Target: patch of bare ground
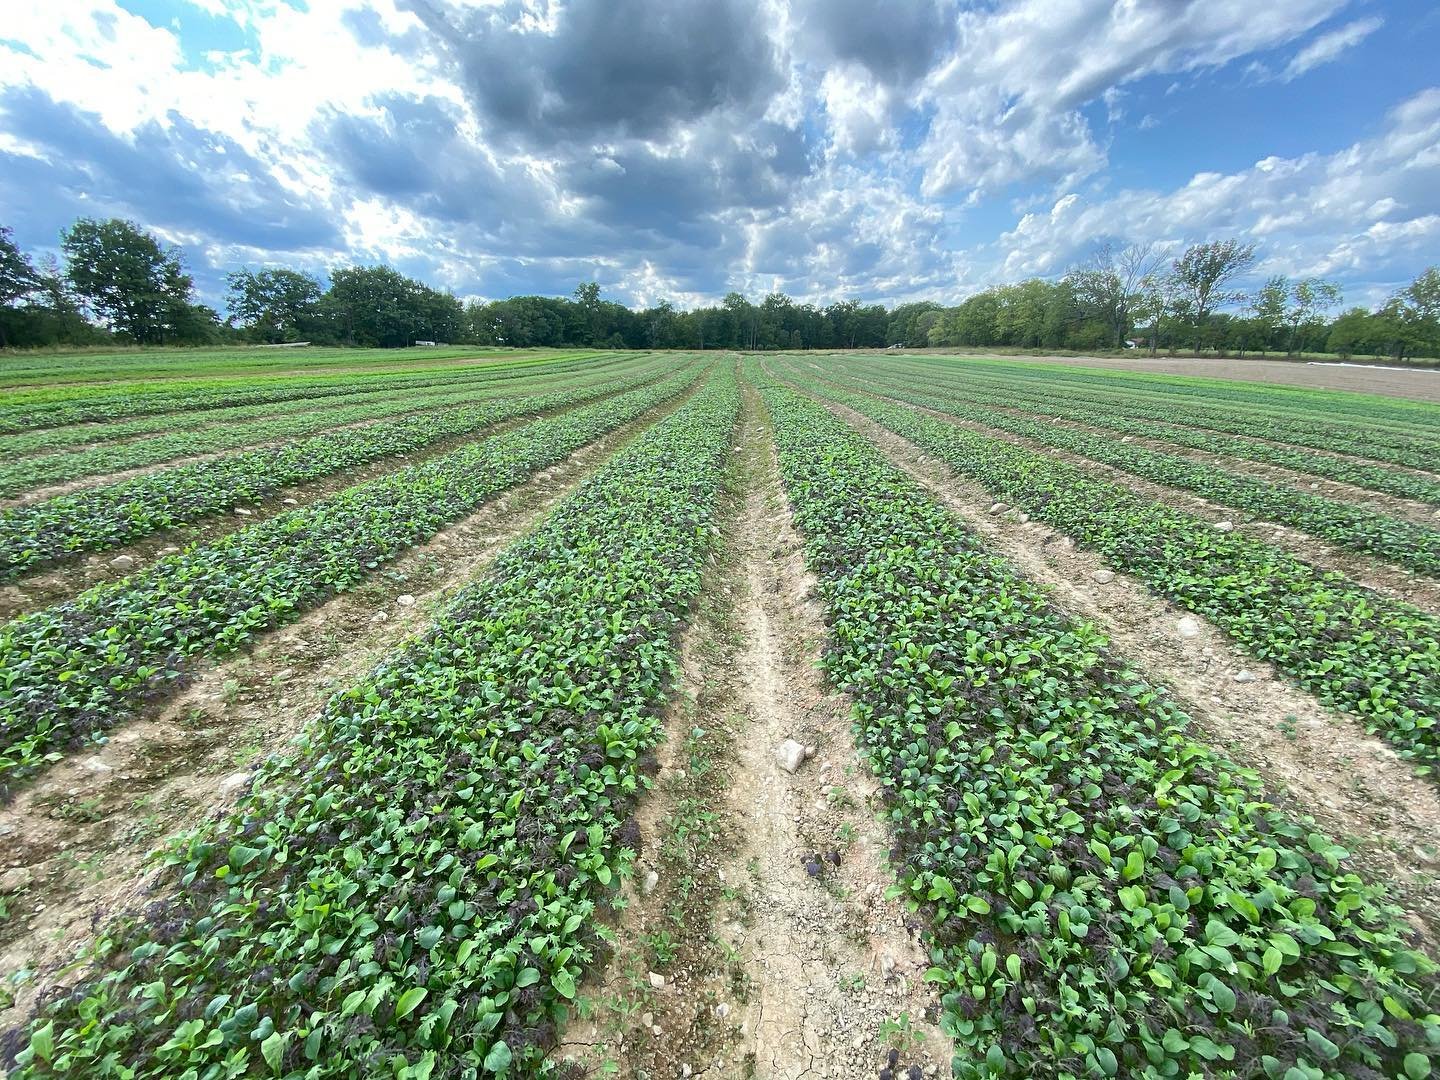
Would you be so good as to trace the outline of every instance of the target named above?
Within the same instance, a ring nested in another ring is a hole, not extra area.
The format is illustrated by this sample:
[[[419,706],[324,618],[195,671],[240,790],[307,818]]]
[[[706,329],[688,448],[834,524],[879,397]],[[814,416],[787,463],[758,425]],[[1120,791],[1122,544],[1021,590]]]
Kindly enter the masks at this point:
[[[992,514],[993,495],[857,412],[833,403],[823,403],[874,442],[893,461],[949,507],[992,549],[1050,592],[1057,607],[1104,630],[1116,652],[1153,683],[1167,688],[1197,724],[1199,734],[1261,777],[1272,800],[1292,811],[1313,816],[1327,832],[1348,845],[1353,853],[1352,864],[1368,878],[1386,883],[1432,955],[1440,948],[1440,788],[1422,778],[1381,739],[1366,732],[1360,720],[1327,708],[1269,666],[1245,656],[1216,626],[1150,593],[1143,583],[1110,568],[1104,559],[1038,521],[1024,521],[1013,511]]]
[[[1247,359],[1211,357],[1127,356],[1121,357],[1078,357],[1056,356],[1014,357],[1018,360],[1059,365],[1223,379],[1311,389],[1320,388],[1381,395],[1420,401],[1440,402],[1440,370],[1425,368],[1399,370],[1379,365],[1358,364],[1349,367],[1336,363],[1309,363],[1299,360]]]
[[[560,410],[553,410],[495,424],[466,435],[447,439],[416,452],[390,456],[364,465],[340,471],[310,482],[278,489],[261,499],[238,503],[228,512],[221,511],[186,526],[164,530],[130,544],[83,556],[75,561],[41,569],[0,588],[0,620],[11,619],[67,599],[92,586],[119,579],[181,549],[215,541],[242,528],[316,502],[345,489],[406,467],[430,460]]]
[[[1218,504],[1188,491],[1146,480],[1122,469],[1074,453],[921,406],[909,406],[947,423],[1041,453],[1075,466],[1097,476],[1118,483],[1135,494],[1182,510],[1212,524],[1230,520],[1238,531],[1282,549],[1321,569],[1339,571],[1355,582],[1382,595],[1408,602],[1426,611],[1440,615],[1440,581],[1378,559],[1347,550],[1291,527],[1256,519],[1247,521],[1247,511]]]
[[[1426,526],[1436,527],[1440,509],[1418,500],[1396,496],[1289,468],[1230,455],[1196,449],[1165,441],[1162,428],[1157,427],[1158,436],[1154,438],[1125,435],[1115,431],[1054,417],[1051,421],[1058,427],[1111,438],[1142,448],[1187,459],[1279,486],[1288,486],[1302,492],[1312,492]],[[1044,411],[996,407],[1002,411],[1029,421],[1047,416]],[[1411,472],[1397,468],[1396,472]]]
[[[828,691],[818,665],[824,623],[781,490],[767,420],[749,387],[737,463],[735,505],[719,561],[706,578],[700,617],[685,642],[681,704],[673,711],[658,784],[640,817],[644,847],[610,964],[587,988],[590,1001],[568,1030],[560,1053],[587,1071],[611,1065],[627,1076],[759,1077],[777,1080],[878,1075],[893,1048],[902,1077],[912,1064],[929,1077],[948,1071],[949,1045],[933,1023],[938,997],[921,979],[929,963],[898,902],[885,899],[889,840],[874,813],[880,796],[855,751],[847,702]],[[789,739],[810,750],[793,774],[781,767],[776,752]]]
[[[38,990],[73,977],[68,965],[108,915],[136,904],[154,879],[147,857],[160,841],[207,817],[220,815],[251,781],[251,767],[269,751],[293,738],[336,690],[348,686],[425,625],[456,590],[476,579],[504,546],[526,531],[602,462],[679,402],[672,402],[533,477],[384,567],[355,589],[337,596],[238,655],[196,667],[192,682],[150,715],[119,728],[95,752],[56,763],[0,812],[0,899],[8,913],[0,922],[0,1030],[22,1023]]]

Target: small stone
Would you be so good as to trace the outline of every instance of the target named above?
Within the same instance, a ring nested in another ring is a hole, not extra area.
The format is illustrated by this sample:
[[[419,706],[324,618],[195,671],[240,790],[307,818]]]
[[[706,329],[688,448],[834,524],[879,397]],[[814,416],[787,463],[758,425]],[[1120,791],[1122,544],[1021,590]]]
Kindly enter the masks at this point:
[[[1008,504],[1001,502],[994,502],[989,509],[989,513],[994,514],[1002,513],[1008,508]]]
[[[5,871],[0,877],[0,894],[8,894],[18,892],[28,887],[33,879],[33,873],[29,867],[16,867]]]
[[[666,984],[666,979],[663,974],[652,972],[648,972],[648,977],[651,987],[658,990],[664,988]]]
[[[1108,584],[1114,580],[1115,574],[1109,570],[1102,569],[1097,571],[1092,575],[1094,580],[1100,584]]]
[[[862,1048],[868,1039],[868,1034],[862,1031],[853,1038],[852,1045],[853,1049],[858,1050]]]
[[[801,744],[792,739],[787,739],[776,749],[775,756],[780,767],[790,774],[794,774],[805,759],[805,747]]]
[[[813,745],[806,745],[804,748],[804,758],[808,760],[813,759],[817,752],[817,747]]]
[[[727,1017],[729,1013],[729,1004],[722,1002],[715,1005],[715,1013],[718,1018],[723,1019]]]
[[[692,1067],[687,1063],[682,1064],[680,1076],[683,1078],[689,1078],[692,1074]]]
[[[298,500],[292,497],[287,497],[281,500],[284,505],[293,506],[298,505]]]
[[[888,979],[894,971],[896,966],[896,962],[893,956],[886,954],[881,957],[880,965],[882,976]]]
[[[1233,676],[1233,680],[1238,683],[1247,683],[1256,681],[1256,675],[1248,670],[1242,669]]]
[[[397,597],[396,602],[400,607],[411,607],[415,605],[416,599],[414,595],[410,594],[403,594]]]
[[[653,1012],[645,1011],[647,1012],[642,1013],[641,1020],[643,1026],[647,1028],[651,1028],[655,1026],[654,1016]]]
[[[390,618],[389,612],[381,610],[374,613],[371,617],[370,621],[375,624],[382,623]]]
[[[1028,523],[1031,519],[1029,514],[1021,511],[1017,516],[1018,521],[1023,524]]]
[[[250,774],[246,772],[236,772],[227,776],[220,781],[219,790],[222,795],[229,795],[242,789],[250,781]]]
[[[1311,489],[1318,489],[1321,485],[1317,482],[1313,482],[1309,485]]]
[[[122,554],[111,559],[109,564],[112,568],[123,571],[127,571],[134,568],[137,564],[137,560],[133,556]]]
[[[1235,526],[1230,520],[1224,520],[1215,523],[1213,527],[1216,531],[1223,533],[1228,533],[1233,531]]]
[[[235,507],[234,513],[241,516],[253,516],[254,511],[250,509],[241,507]]]
[[[167,545],[160,550],[160,554],[163,556],[178,554],[181,550],[179,546],[173,545]]]
[[[654,892],[658,885],[659,881],[659,873],[652,869],[646,872],[641,883],[641,888],[642,894],[648,896]]]
[[[1177,621],[1177,629],[1181,637],[1186,638],[1193,638],[1198,636],[1201,632],[1201,628],[1198,620],[1191,616],[1186,616]]]

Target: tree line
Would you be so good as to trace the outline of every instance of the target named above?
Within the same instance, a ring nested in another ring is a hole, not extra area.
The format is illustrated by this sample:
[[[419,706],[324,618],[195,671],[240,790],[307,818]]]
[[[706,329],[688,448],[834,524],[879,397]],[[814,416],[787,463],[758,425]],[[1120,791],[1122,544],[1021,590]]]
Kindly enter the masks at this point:
[[[227,275],[226,315],[196,301],[182,252],[130,221],[80,219],[61,233],[60,255],[34,260],[16,246],[10,230],[0,225],[0,348],[123,343],[197,345],[307,341],[317,344],[399,348],[419,340],[478,345],[768,350],[910,346],[995,346],[1086,351],[1131,348],[1244,355],[1248,352],[1331,352],[1339,355],[1440,356],[1440,269],[1432,267],[1374,311],[1357,307],[1337,313],[1343,299],[1339,285],[1322,279],[1273,277],[1251,294],[1235,287],[1256,265],[1256,246],[1232,239],[1188,246],[1177,254],[1156,245],[1104,246],[1058,279],[1036,278],[984,290],[951,307],[929,301],[888,307],[849,300],[818,306],[772,292],[757,305],[735,291],[713,306],[680,311],[667,301],[639,310],[602,298],[599,284],[582,282],[569,297],[524,296],[468,303],[383,265],[335,268],[324,282],[313,274],[285,268],[242,269]]]

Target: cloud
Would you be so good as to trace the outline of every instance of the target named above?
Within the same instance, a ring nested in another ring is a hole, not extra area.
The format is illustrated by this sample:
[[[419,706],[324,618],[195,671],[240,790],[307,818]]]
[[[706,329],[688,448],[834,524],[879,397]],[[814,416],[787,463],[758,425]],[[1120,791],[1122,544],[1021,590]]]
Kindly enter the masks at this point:
[[[435,0],[409,0],[409,5],[458,64],[461,79],[489,133],[505,135],[524,145],[546,146],[569,141],[667,137],[681,125],[723,112],[750,114],[784,83],[778,57],[766,30],[760,8],[743,0],[713,0],[703,4],[672,3],[667,0],[573,0],[545,23],[538,23],[524,6],[512,2],[483,11],[456,9]]]
[[[1333,61],[1346,51],[1363,41],[1383,25],[1384,19],[1373,16],[1352,21],[1334,30],[1324,33],[1302,48],[1288,63],[1280,77],[1283,81],[1290,82],[1314,68]]]
[[[798,35],[803,46],[813,40],[821,59],[856,63],[866,68],[880,85],[903,86],[923,76],[952,45],[957,20],[949,5],[930,0],[896,0],[878,4],[870,0],[805,0],[797,6]]]
[[[1246,0],[1130,0],[1122,5],[1093,0],[1018,0],[1010,4],[966,10],[959,16],[956,47],[948,60],[927,77],[920,99],[934,110],[934,119],[920,152],[926,194],[935,197],[958,193],[978,198],[1027,178],[1070,186],[1104,167],[1108,151],[1096,142],[1080,108],[1127,84],[1150,75],[1187,73],[1220,66],[1237,58],[1293,40],[1342,7],[1346,0],[1293,0],[1284,4],[1257,5]]]
[[[98,115],[58,102],[34,88],[13,88],[0,93],[0,114],[11,137],[27,145],[29,153],[0,155],[6,163],[0,190],[8,189],[4,203],[15,206],[43,201],[43,216],[62,220],[75,215],[126,215],[178,237],[244,244],[263,249],[289,251],[332,246],[341,239],[327,203],[295,195],[277,182],[266,166],[231,140],[171,114],[165,123],[148,120],[127,136],[118,135],[105,126]]]
[[[1261,241],[1262,260],[1256,276],[1278,273],[1294,276],[1317,275],[1395,283],[1413,276],[1433,255],[1440,230],[1440,88],[1415,94],[1390,112],[1383,132],[1332,154],[1308,154],[1293,158],[1267,157],[1236,173],[1202,172],[1169,193],[1133,189],[1102,200],[1088,200],[1073,192],[1056,201],[1047,213],[1030,213],[996,241],[995,281],[1057,273],[1100,241],[1182,243],[1236,234]]]

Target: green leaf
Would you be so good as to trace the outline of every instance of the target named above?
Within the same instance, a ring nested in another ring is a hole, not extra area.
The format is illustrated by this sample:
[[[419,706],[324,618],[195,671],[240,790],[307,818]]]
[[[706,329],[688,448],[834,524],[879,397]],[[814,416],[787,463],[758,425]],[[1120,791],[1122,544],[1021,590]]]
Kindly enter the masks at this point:
[[[44,1025],[36,1029],[32,1034],[29,1044],[29,1048],[34,1056],[48,1063],[53,1057],[53,1021],[47,1021]]]
[[[1426,1055],[1416,1052],[1412,1052],[1406,1055],[1403,1065],[1405,1074],[1408,1080],[1426,1080],[1431,1074],[1431,1066]]]
[[[574,998],[576,991],[576,985],[573,975],[566,969],[562,968],[554,972],[551,978],[552,985],[560,996],[568,1000]]]
[[[397,1002],[395,1010],[395,1020],[399,1020],[410,1014],[424,1000],[428,993],[427,989],[423,987],[413,987],[402,994]]]
[[[499,1074],[506,1072],[512,1063],[512,1052],[503,1040],[498,1042],[492,1047],[484,1060],[484,1067],[488,1072]]]
[[[991,913],[991,906],[987,901],[980,897],[976,896],[967,897],[966,906],[973,913],[982,915]]]
[[[289,1032],[274,1031],[261,1043],[261,1053],[263,1058],[272,1071],[277,1074],[281,1071],[285,1047],[289,1037]]]

